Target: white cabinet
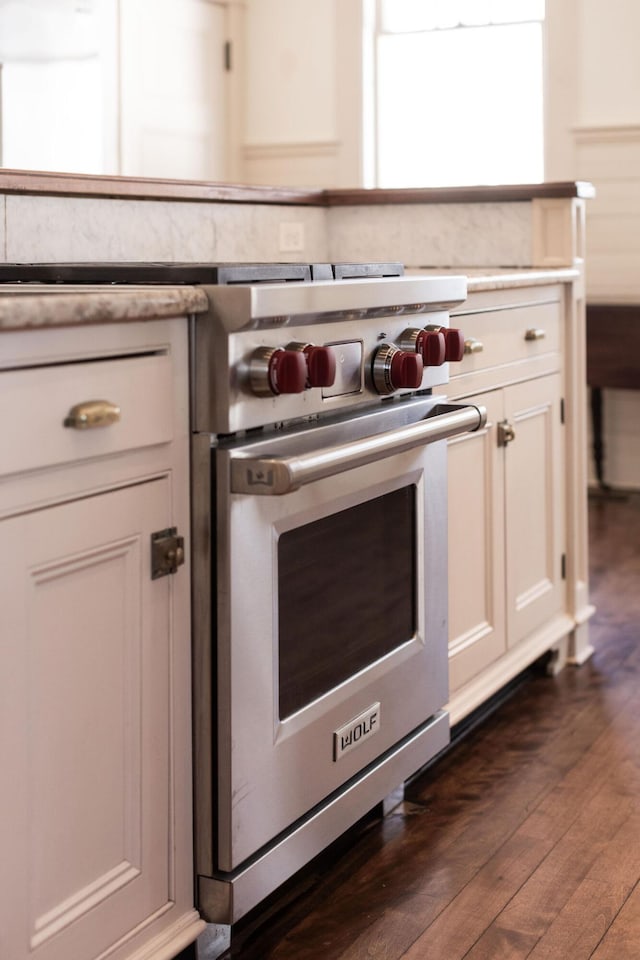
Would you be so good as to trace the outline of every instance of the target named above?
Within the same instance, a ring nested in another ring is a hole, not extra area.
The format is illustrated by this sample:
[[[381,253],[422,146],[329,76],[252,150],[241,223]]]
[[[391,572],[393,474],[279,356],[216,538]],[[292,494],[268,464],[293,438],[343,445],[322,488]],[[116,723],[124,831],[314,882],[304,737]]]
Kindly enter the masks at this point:
[[[473,396],[473,402],[486,406],[488,419],[484,429],[449,440],[448,474],[449,558],[449,642],[450,690],[454,692],[503,654],[506,648],[505,563],[504,536],[504,467],[496,439],[497,424],[503,417],[503,396],[501,390],[490,394]]]
[[[565,509],[562,484],[564,479],[562,423],[563,419],[559,375],[551,375],[511,386],[504,391],[506,424],[513,429],[513,439],[500,449],[504,456],[505,478],[505,558],[507,618],[507,645],[514,646],[565,609],[564,571],[565,563]]]
[[[450,687],[454,692],[564,608],[564,515],[561,485],[562,476],[561,411],[558,377],[553,375],[474,397],[472,401],[487,407],[488,425],[480,433],[464,435],[449,442],[449,557]],[[511,430],[514,439],[505,440]]]
[[[567,472],[563,347],[563,294],[560,286],[472,295],[452,323],[463,328],[469,351],[450,382],[449,397],[486,406],[488,417],[485,429],[449,441],[449,580],[450,710],[453,723],[464,717],[542,654],[554,647],[562,651],[558,665],[566,655],[568,638],[575,625],[566,576],[568,563],[567,512],[573,478]]]
[[[11,397],[11,424],[3,417],[4,448],[0,484],[2,642],[0,648],[0,730],[3,885],[0,907],[0,954],[12,960],[79,960],[172,957],[196,937],[202,926],[193,907],[191,853],[190,633],[188,567],[152,580],[152,534],[174,527],[188,531],[188,427],[186,415],[186,321],[174,320],[94,332],[85,330],[5,335],[0,387],[5,402]],[[121,407],[120,422],[94,429],[65,428],[64,421],[74,403],[97,399],[94,392]]]

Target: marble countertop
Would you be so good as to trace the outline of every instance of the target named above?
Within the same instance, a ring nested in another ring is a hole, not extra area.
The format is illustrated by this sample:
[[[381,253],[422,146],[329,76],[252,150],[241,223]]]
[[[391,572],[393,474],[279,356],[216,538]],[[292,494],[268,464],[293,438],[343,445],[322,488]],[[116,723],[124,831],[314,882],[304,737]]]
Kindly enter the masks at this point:
[[[209,307],[205,290],[199,286],[125,285],[76,285],[23,283],[0,285],[0,332],[7,331],[125,322],[155,319],[205,312]],[[551,282],[569,282],[579,277],[579,271],[572,268],[546,269],[417,267],[405,269],[406,275],[467,275],[469,292],[482,291],[547,284]]]
[[[7,331],[125,322],[166,318],[204,312],[208,309],[208,300],[202,288],[191,286],[127,286],[40,284],[0,284],[0,332]]]

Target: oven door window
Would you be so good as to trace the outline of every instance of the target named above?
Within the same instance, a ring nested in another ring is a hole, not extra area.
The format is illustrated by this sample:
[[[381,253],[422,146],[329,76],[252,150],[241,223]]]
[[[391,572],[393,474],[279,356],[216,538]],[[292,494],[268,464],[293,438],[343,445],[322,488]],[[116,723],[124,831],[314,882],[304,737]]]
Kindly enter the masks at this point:
[[[416,631],[416,487],[410,485],[281,534],[278,543],[279,719],[285,719],[411,639]]]

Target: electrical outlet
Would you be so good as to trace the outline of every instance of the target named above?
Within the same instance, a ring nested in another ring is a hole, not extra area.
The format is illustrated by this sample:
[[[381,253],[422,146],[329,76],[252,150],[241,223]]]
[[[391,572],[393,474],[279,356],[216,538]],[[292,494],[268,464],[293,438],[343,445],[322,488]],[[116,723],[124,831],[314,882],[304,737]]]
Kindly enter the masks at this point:
[[[281,253],[289,253],[302,252],[304,249],[304,224],[300,222],[281,222],[279,226],[279,248]]]

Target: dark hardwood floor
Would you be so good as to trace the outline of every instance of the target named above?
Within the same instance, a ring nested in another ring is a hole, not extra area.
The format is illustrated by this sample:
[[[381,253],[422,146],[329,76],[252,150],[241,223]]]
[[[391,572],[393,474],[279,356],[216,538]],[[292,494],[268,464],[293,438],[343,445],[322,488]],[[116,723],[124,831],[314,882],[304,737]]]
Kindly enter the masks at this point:
[[[590,623],[596,655],[580,669],[569,668],[553,679],[534,671],[503,704],[409,786],[404,803],[385,819],[371,818],[336,857],[325,857],[293,885],[285,902],[282,897],[237,930],[229,956],[249,960],[575,960],[638,960],[640,953],[640,494],[624,500],[593,500],[590,505],[591,586],[598,613]]]

